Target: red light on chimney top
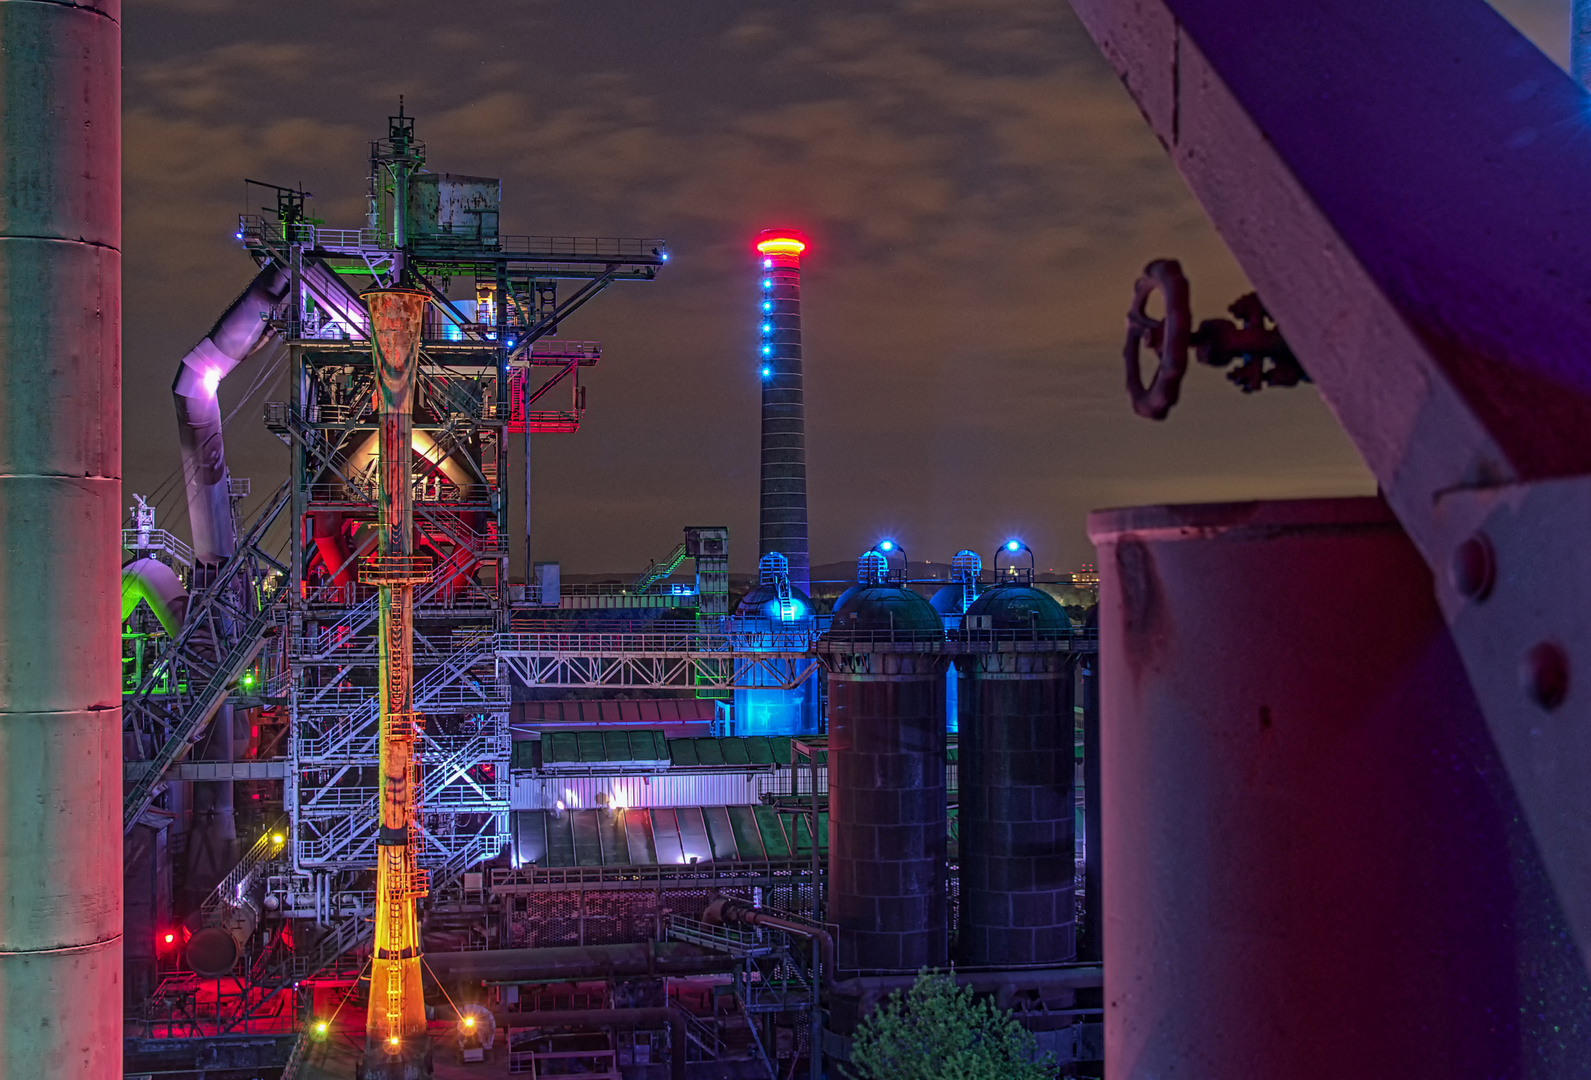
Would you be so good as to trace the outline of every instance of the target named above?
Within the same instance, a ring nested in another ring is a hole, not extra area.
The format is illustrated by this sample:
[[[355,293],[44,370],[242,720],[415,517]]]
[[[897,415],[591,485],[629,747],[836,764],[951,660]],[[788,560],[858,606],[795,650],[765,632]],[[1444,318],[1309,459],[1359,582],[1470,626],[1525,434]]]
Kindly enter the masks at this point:
[[[774,229],[761,231],[755,250],[765,255],[789,255],[796,256],[802,254],[807,246],[807,239],[801,231],[790,229]]]

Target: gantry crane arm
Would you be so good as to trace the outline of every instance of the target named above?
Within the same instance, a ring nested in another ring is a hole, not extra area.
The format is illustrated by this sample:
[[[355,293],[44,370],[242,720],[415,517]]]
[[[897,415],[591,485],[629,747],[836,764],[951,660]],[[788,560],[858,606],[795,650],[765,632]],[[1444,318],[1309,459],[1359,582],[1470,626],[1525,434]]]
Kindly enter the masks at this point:
[[[1591,99],[1481,0],[1401,5],[1372,0],[1072,0],[1075,8],[1276,319],[1434,573],[1438,598],[1583,956],[1591,955],[1591,788],[1583,763],[1591,759],[1591,315],[1586,285],[1591,245]]]

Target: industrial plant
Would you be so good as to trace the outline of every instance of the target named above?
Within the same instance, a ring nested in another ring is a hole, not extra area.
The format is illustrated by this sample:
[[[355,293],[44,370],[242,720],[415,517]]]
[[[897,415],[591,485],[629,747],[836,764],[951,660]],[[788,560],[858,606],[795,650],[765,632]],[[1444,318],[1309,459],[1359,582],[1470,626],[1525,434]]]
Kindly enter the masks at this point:
[[[813,600],[808,534],[800,272],[808,237],[785,227],[747,237],[762,415],[759,577],[731,606],[729,529],[681,522],[682,543],[624,584],[573,583],[510,530],[510,502],[525,499],[534,436],[578,431],[586,404],[580,373],[601,359],[600,344],[570,337],[599,293],[660,278],[671,257],[664,239],[513,236],[499,232],[500,182],[434,170],[413,118],[400,109],[368,151],[368,218],[349,229],[319,224],[304,191],[249,181],[268,209],[241,217],[234,236],[255,277],[178,366],[173,388],[191,544],[156,525],[157,506],[139,496],[122,531],[127,1070],[159,1074],[424,1077],[450,1062],[482,1075],[824,1076],[872,1005],[924,968],[975,971],[1062,1062],[1099,1059],[1099,967],[1078,959],[1079,708],[1093,677],[1094,633],[1034,581],[1032,552],[1015,539],[985,563],[971,550],[954,557],[953,581],[915,580],[900,542],[884,538],[826,600]],[[241,512],[254,483],[229,472],[219,393],[235,369],[277,355],[291,396],[264,403],[262,422],[280,439],[284,477]]]
[[[1193,363],[1222,370],[1244,393],[1314,384],[1380,485],[1373,497],[1134,507],[1091,514],[1099,571],[1043,575],[1027,541],[923,553],[904,532],[814,565],[809,500],[801,270],[825,239],[799,221],[746,222],[739,367],[760,389],[759,530],[750,580],[753,538],[682,515],[674,548],[619,580],[585,581],[543,550],[530,475],[544,436],[579,437],[606,291],[667,289],[672,251],[664,237],[514,235],[501,230],[501,181],[453,172],[403,104],[346,163],[365,196],[364,217],[327,224],[302,186],[240,177],[252,209],[228,223],[240,292],[170,370],[179,468],[162,490],[123,490],[121,460],[120,4],[0,1],[0,146],[8,172],[0,225],[0,405],[0,1009],[0,1079],[400,1080],[513,1076],[625,1080],[856,1077],[879,1016],[929,973],[1019,1032],[1021,1066],[1059,1077],[1591,1077],[1591,696],[1587,695],[1591,425],[1591,311],[1581,293],[1591,236],[1591,5],[1577,4],[1577,79],[1564,75],[1480,0],[1425,10],[1353,0],[1281,6],[1248,0],[1073,0],[1073,6],[1256,290],[1199,324],[1182,264],[1155,257],[1126,289],[1125,409],[1170,424]],[[275,438],[277,472],[234,475],[226,442],[254,422]]]

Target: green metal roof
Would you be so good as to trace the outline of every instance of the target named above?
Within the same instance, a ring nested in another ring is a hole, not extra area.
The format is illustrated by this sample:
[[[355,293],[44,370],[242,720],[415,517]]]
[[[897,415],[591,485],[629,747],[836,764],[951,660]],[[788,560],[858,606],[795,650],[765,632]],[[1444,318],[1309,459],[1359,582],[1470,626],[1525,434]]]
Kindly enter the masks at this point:
[[[577,729],[544,733],[542,744],[544,765],[641,761],[660,762],[668,760],[667,740],[662,729]],[[520,758],[516,746],[515,767],[529,767],[520,765]]]
[[[717,766],[745,767],[749,765],[788,765],[791,760],[791,740],[787,737],[751,736],[747,737],[712,737],[676,738],[667,740],[669,758],[676,767]]]

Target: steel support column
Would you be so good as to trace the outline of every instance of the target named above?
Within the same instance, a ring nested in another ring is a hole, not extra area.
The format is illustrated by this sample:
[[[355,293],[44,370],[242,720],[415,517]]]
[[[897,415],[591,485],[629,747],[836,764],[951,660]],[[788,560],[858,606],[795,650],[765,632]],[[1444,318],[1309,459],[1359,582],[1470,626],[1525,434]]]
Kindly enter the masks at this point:
[[[119,612],[120,436],[120,4],[115,0],[78,0],[74,3],[0,1],[0,293],[0,561],[0,1076],[108,1079],[121,1076],[122,879]]]

